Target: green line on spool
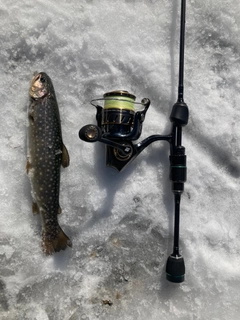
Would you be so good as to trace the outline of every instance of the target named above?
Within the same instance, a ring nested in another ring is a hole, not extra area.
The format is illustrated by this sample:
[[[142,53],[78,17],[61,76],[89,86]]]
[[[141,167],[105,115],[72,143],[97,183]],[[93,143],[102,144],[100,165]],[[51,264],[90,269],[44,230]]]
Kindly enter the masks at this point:
[[[123,90],[118,90],[120,91],[115,90],[117,91],[114,91],[106,93],[103,95],[105,99],[104,104],[104,109],[122,109],[134,111],[134,102],[136,97],[128,92]]]

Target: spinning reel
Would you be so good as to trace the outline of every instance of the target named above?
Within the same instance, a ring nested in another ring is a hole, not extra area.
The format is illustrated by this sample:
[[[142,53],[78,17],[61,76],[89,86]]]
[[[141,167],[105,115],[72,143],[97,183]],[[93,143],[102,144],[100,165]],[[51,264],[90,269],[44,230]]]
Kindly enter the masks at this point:
[[[136,97],[132,94],[123,90],[109,92],[104,94],[103,99],[97,99],[90,101],[97,109],[96,115],[97,125],[86,125],[80,130],[79,135],[82,140],[89,142],[99,141],[106,144],[106,165],[112,167],[120,171],[130,162],[137,157],[138,154],[149,144],[147,140],[134,145],[132,141],[136,140],[140,137],[142,130],[142,126],[145,116],[150,104],[150,99],[143,99],[140,105],[144,106],[144,110],[136,112],[134,110],[134,106]],[[95,101],[104,100],[104,108],[98,105],[95,105]]]
[[[170,116],[170,120],[172,123],[172,132],[168,135],[152,135],[140,142],[134,144],[133,141],[138,140],[141,135],[143,123],[151,101],[145,97],[141,102],[135,102],[136,96],[126,91],[120,90],[104,93],[103,98],[91,100],[91,104],[96,107],[96,117],[97,125],[92,124],[86,125],[79,130],[79,138],[89,143],[98,141],[106,144],[106,165],[114,168],[120,171],[137,157],[149,144],[160,140],[167,141],[170,145],[170,179],[172,182],[172,191],[174,195],[175,205],[175,213],[173,253],[168,257],[166,268],[166,276],[169,281],[177,283],[184,281],[185,269],[184,261],[179,251],[179,233],[180,211],[180,202],[187,176],[186,160],[185,149],[182,145],[182,129],[188,122],[189,113],[188,108],[183,98],[183,81],[184,59],[185,10],[186,0],[182,0],[181,9],[180,51],[179,75],[178,100],[173,106]],[[143,110],[135,112],[134,104],[142,105]],[[105,102],[103,107],[97,104],[98,101]]]

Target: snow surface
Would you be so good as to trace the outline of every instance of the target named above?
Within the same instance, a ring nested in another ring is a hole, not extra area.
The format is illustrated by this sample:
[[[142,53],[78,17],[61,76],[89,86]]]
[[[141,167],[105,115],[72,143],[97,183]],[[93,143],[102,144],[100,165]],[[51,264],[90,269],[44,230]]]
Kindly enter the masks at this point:
[[[240,120],[240,57],[240,0],[187,0],[185,80],[185,98],[190,110],[189,124],[183,130],[183,142],[188,158],[188,177],[181,205],[181,249],[186,263],[186,281],[181,284],[169,283],[165,278],[165,263],[172,249],[173,217],[173,196],[170,189],[168,156],[169,148],[166,142],[157,142],[150,146],[121,173],[105,167],[104,147],[101,143],[90,144],[79,140],[78,131],[84,124],[95,123],[95,108],[88,102],[114,89],[124,89],[135,94],[138,101],[145,97],[152,101],[144,124],[141,140],[154,133],[165,134],[171,131],[169,117],[177,92],[180,1],[160,0],[57,0],[53,1],[41,0],[0,1],[0,53],[1,75],[0,79],[1,109],[0,197],[1,201],[0,248],[0,289],[1,319],[58,320],[103,320],[212,319],[239,319],[240,305],[240,224],[239,220],[240,134],[239,126]],[[71,161],[70,167],[62,171],[60,203],[63,210],[60,218],[60,225],[73,241],[73,248],[47,258],[40,249],[41,219],[31,214],[30,184],[25,173],[26,153],[26,113],[30,80],[35,70],[47,72],[53,81],[60,109],[64,141],[69,150]]]

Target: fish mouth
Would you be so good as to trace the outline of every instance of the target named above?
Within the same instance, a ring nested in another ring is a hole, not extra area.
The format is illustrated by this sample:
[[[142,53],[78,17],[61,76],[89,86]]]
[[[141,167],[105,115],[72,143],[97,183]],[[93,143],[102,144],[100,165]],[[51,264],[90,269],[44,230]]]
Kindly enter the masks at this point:
[[[45,82],[46,80],[44,79],[45,81],[43,81],[42,73],[37,73],[37,74],[33,76],[30,87],[30,91],[29,92],[30,96],[34,99],[40,99],[46,96],[48,93],[47,87]]]
[[[41,77],[41,73],[37,73],[33,75],[32,83],[33,83]]]

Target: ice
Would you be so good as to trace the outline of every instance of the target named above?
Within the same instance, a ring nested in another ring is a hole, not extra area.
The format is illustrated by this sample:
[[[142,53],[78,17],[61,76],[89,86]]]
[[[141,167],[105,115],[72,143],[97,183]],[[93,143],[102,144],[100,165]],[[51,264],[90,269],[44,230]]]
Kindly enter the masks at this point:
[[[220,320],[239,318],[240,250],[239,197],[240,157],[239,138],[240,108],[239,54],[240,6],[237,0],[225,0],[187,1],[185,64],[185,100],[189,107],[190,115],[189,123],[183,130],[183,141],[188,159],[188,176],[181,204],[181,249],[186,263],[186,281],[179,285],[168,282],[165,277],[166,260],[172,250],[173,218],[173,197],[169,180],[169,147],[166,142],[157,142],[147,148],[121,174],[105,166],[105,147],[99,143],[91,144],[79,140],[78,131],[84,125],[95,122],[95,109],[90,103],[91,99],[101,97],[106,91],[124,89],[136,95],[138,101],[145,97],[151,100],[140,140],[154,134],[168,134],[171,129],[169,115],[177,97],[180,1],[154,0],[109,0],[58,1],[0,0],[1,75],[0,80],[1,107],[0,116],[2,126],[0,164],[0,199],[1,203],[0,220],[0,318],[6,320],[20,319],[53,320],[141,320],[145,319]],[[36,71],[46,71],[53,81],[61,114],[63,137],[70,155],[70,167],[62,170],[60,202],[62,209],[60,224],[73,243],[73,247],[47,258],[41,251],[41,218],[32,215],[30,185],[25,173],[26,157],[26,136],[28,93],[31,76]]]

